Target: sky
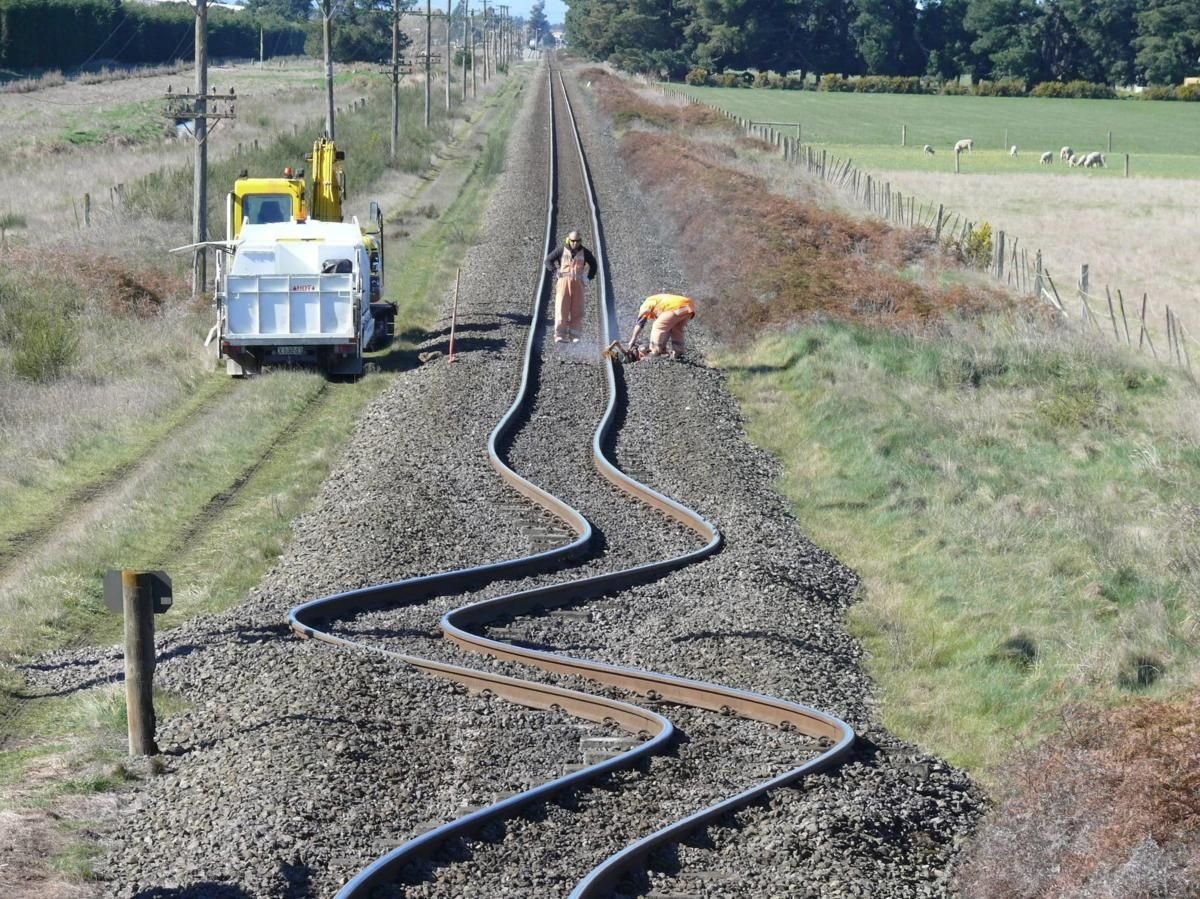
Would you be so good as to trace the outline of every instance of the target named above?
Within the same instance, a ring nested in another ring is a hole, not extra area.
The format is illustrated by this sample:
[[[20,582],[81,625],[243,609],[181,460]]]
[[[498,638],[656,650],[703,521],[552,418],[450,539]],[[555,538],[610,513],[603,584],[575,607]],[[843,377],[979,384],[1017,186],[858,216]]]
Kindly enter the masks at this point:
[[[544,7],[546,16],[552,24],[560,24],[564,21],[566,10],[566,4],[561,0],[544,0]],[[535,0],[501,0],[508,3],[511,15],[527,18]]]

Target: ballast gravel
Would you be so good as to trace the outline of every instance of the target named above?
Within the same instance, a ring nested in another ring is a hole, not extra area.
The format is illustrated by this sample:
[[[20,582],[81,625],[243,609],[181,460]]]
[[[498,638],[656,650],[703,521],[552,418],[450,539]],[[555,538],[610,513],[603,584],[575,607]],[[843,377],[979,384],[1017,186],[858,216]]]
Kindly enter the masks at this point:
[[[526,554],[559,525],[502,487],[485,457],[486,438],[514,396],[541,261],[548,131],[544,69],[536,70],[510,140],[507,171],[494,190],[481,236],[464,258],[454,365],[441,358],[400,374],[365,414],[311,512],[297,521],[285,555],[243,605],[160,634],[157,685],[180,694],[187,709],[160,722],[161,771],[124,793],[124,813],[104,833],[106,853],[97,863],[98,895],[238,899],[327,897],[373,859],[430,827],[572,769],[607,728],[460,692],[382,655],[299,640],[283,624],[289,607],[323,594]],[[658,581],[588,603],[583,615],[543,615],[506,624],[510,637],[582,656],[747,688],[815,706],[850,721],[861,736],[851,762],[781,790],[664,852],[621,885],[618,895],[733,897],[931,897],[951,895],[946,875],[981,811],[982,796],[962,774],[880,729],[859,646],[845,631],[844,614],[857,586],[854,575],[803,537],[772,485],[779,468],[745,439],[738,409],[719,372],[704,365],[703,297],[686,362],[650,361],[618,368],[627,403],[612,450],[621,468],[718,523],[727,541],[719,554]],[[434,897],[561,897],[594,865],[640,835],[805,760],[816,748],[767,726],[662,706],[683,734],[672,753],[530,812],[413,870],[394,895]],[[598,529],[596,551],[577,568],[491,585],[472,599],[631,564],[647,551],[671,555],[697,548],[696,536],[625,500],[591,469],[587,448],[603,401],[597,329],[577,346],[539,348],[535,403],[504,453],[512,467],[578,507]],[[567,73],[597,189],[621,338],[642,298],[665,287],[689,291],[681,253],[663,243],[651,200],[623,171],[610,125]],[[461,596],[336,623],[335,630],[385,648],[540,680],[537,671],[463,655],[438,637],[437,620]],[[112,683],[122,676],[118,649],[60,652],[25,669],[34,688],[61,692]],[[586,226],[580,200],[566,181],[558,231]],[[449,321],[421,349],[445,352]]]

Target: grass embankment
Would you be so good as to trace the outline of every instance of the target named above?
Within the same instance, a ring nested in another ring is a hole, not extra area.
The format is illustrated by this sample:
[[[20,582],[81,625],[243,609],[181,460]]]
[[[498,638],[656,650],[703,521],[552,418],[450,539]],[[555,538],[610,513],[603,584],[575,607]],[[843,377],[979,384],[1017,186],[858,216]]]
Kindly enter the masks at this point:
[[[156,624],[167,629],[196,614],[225,609],[243,598],[284,548],[292,520],[309,506],[365,405],[392,381],[389,374],[372,374],[353,384],[329,383],[317,373],[283,371],[241,382],[205,372],[200,345],[211,315],[187,301],[178,274],[104,259],[92,267],[109,274],[96,280],[79,274],[81,256],[68,256],[31,278],[0,284],[0,497],[14,519],[0,524],[8,571],[0,571],[0,607],[6,622],[0,634],[0,715],[7,744],[0,754],[0,807],[32,809],[112,788],[134,775],[123,766],[125,725],[123,692],[110,686],[55,697],[15,699],[23,692],[14,664],[46,649],[119,640],[119,618],[103,608],[100,577],[108,567],[163,568],[174,578],[175,604]],[[503,157],[504,142],[520,90],[504,89],[498,122],[445,223],[459,241],[469,242]],[[339,118],[339,145],[347,147],[356,190],[366,192],[386,167],[387,103]],[[427,162],[436,137],[418,128],[422,100],[418,90],[402,91],[404,143],[396,167],[414,172]],[[181,172],[166,172],[132,189],[143,209],[162,211],[174,222],[181,193],[190,197],[190,178]],[[88,842],[59,836],[53,867],[70,878],[87,877]],[[307,144],[286,136],[248,166],[269,171],[300,159]],[[401,326],[426,328],[436,316],[439,297],[409,297],[401,305]],[[460,247],[447,240],[431,245],[447,257],[426,262],[431,267],[451,265]],[[388,259],[390,283],[402,277],[399,259]],[[158,715],[168,714],[175,699],[159,696]],[[40,365],[38,348],[52,351],[54,366]],[[71,832],[71,814],[55,827]]]
[[[1124,173],[1118,161],[1127,152],[1133,157],[1132,171],[1140,175],[1200,179],[1200,119],[1187,103],[1126,100],[1092,100],[838,93],[711,88],[675,85],[675,89],[753,121],[800,122],[802,141],[827,148],[843,158],[852,158],[865,170],[954,171],[953,144],[967,136],[975,140],[974,152],[960,157],[961,170],[970,173],[1022,173],[1101,177],[1119,176]],[[1095,150],[1108,153],[1108,132],[1113,134],[1109,168],[1083,171],[1063,166],[1056,156],[1063,145],[1085,152]],[[1040,153],[1053,150],[1056,159],[1050,168],[1039,165]],[[922,149],[926,143],[936,150],[936,156],[926,156]],[[1015,160],[1007,154],[1013,144],[1020,150]],[[906,146],[901,147],[902,125],[906,131]],[[779,126],[781,133],[795,133]]]
[[[722,358],[748,417],[750,436],[780,458],[786,471],[782,484],[804,529],[861,574],[867,591],[850,619],[870,651],[889,726],[985,777],[1017,746],[1057,728],[1063,707],[1086,700],[1108,705],[1142,692],[1165,694],[1194,684],[1200,674],[1200,648],[1194,630],[1200,559],[1194,537],[1200,511],[1188,498],[1200,495],[1200,399],[1190,384],[1134,359],[1027,326],[992,324],[923,337],[831,324],[802,327]]]
[[[628,163],[689,252],[691,282],[681,287],[699,293],[701,316],[726,342],[717,355],[742,403],[751,437],[779,456],[785,472],[780,484],[806,534],[860,572],[865,589],[849,620],[867,646],[885,721],[898,734],[970,769],[991,786],[999,802],[958,882],[967,896],[1191,895],[1200,866],[1200,756],[1194,744],[1200,640],[1196,626],[1199,580],[1200,392],[1180,373],[1061,329],[1016,302],[1004,310],[967,278],[956,291],[940,287],[952,272],[935,246],[767,192],[787,179],[763,158],[758,181],[746,174],[749,143],[703,121],[705,111],[658,104],[591,70],[587,74],[609,111],[633,129],[621,139]]]

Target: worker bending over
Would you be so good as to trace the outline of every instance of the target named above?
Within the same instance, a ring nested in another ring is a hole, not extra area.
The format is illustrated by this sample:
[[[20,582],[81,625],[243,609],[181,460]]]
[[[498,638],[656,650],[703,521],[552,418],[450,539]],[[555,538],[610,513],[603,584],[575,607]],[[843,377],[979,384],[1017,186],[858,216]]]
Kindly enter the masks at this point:
[[[588,282],[594,279],[597,269],[597,262],[592,252],[583,245],[578,231],[573,230],[568,234],[565,244],[546,256],[545,265],[548,271],[557,271],[554,338],[556,343],[578,342],[581,335],[584,310],[584,278]]]
[[[638,339],[646,320],[654,320],[650,336],[649,355],[659,355],[667,353],[667,343],[672,344],[669,354],[672,359],[677,359],[684,349],[684,326],[696,315],[695,301],[685,296],[667,293],[660,293],[647,298],[638,310],[638,318],[629,341],[630,350],[635,351]]]

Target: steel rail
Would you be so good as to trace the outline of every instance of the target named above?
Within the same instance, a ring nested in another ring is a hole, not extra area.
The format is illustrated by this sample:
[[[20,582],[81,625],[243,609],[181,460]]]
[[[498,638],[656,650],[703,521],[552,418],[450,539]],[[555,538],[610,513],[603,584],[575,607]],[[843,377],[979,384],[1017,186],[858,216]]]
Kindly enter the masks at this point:
[[[622,473],[603,451],[615,418],[617,397],[614,363],[610,359],[604,367],[609,401],[592,440],[593,461],[599,472],[617,487],[685,525],[706,542],[701,548],[681,555],[579,580],[496,597],[450,611],[439,622],[447,639],[466,650],[622,688],[651,698],[771,723],[832,743],[818,757],[784,774],[720,802],[635,842],[594,869],[570,895],[579,898],[598,896],[655,847],[751,801],[770,790],[837,762],[855,740],[852,729],[839,719],[800,704],[719,685],[514,646],[469,631],[510,616],[578,602],[653,580],[720,550],[720,530],[697,513]],[[617,769],[631,767],[669,744],[674,729],[665,717],[627,703],[384,650],[375,649],[435,676],[446,678],[474,691],[497,695],[529,707],[562,709],[585,719],[613,724],[650,739],[625,753],[541,785],[429,831],[377,859],[344,886],[337,899],[362,899],[376,886],[395,882],[404,868],[449,839],[472,834],[485,824],[510,817],[522,809],[593,781]],[[512,432],[525,407],[548,281],[544,267],[539,279],[517,397],[488,438],[489,461],[506,483],[568,524],[578,537],[567,545],[514,559],[342,593],[304,603],[288,613],[289,626],[299,635],[354,647],[362,645],[318,628],[314,622],[479,587],[494,580],[542,570],[587,551],[592,527],[576,510],[514,472],[502,459],[497,445]],[[598,266],[603,343],[607,343],[614,324],[597,202],[577,126],[561,75],[559,81],[587,191]],[[556,205],[557,153],[552,72],[548,71],[548,101],[551,126],[546,252],[551,248]]]

